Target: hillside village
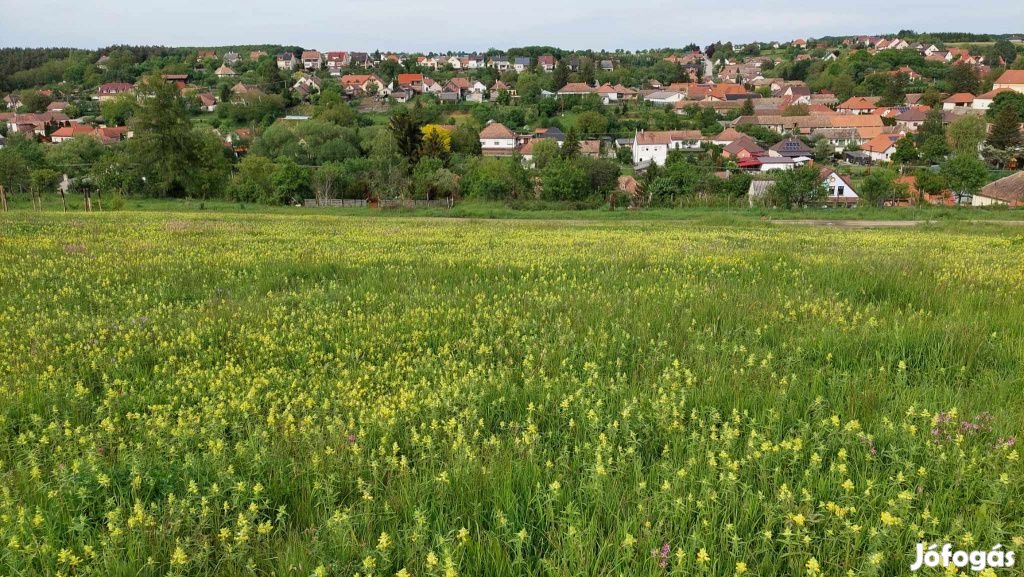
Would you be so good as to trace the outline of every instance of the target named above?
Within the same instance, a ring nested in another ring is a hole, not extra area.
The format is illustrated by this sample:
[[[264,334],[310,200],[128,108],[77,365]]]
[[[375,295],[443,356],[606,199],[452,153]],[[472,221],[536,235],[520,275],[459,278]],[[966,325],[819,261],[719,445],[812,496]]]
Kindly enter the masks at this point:
[[[840,37],[629,52],[569,52],[546,46],[477,53],[413,54],[330,51],[271,46],[218,49],[115,48],[99,51],[0,50],[0,89],[6,90],[0,114],[0,183],[9,194],[47,195],[59,187],[121,196],[229,197],[240,201],[278,203],[336,199],[481,198],[514,201],[545,201],[634,207],[704,203],[783,206],[1024,205],[1024,135],[1024,45],[1021,38],[903,32],[897,35]]]

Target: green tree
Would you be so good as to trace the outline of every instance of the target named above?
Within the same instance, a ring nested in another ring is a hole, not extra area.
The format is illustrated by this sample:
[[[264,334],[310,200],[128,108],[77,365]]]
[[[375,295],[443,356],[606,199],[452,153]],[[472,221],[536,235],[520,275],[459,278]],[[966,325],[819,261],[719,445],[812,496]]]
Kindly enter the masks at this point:
[[[591,135],[601,135],[607,132],[608,126],[608,120],[606,116],[598,112],[591,111],[587,111],[579,114],[577,118],[577,127],[581,133]]]
[[[869,205],[879,206],[888,200],[896,200],[906,197],[906,186],[897,182],[898,175],[894,170],[887,168],[873,168],[862,182],[859,193],[860,198]]]
[[[52,101],[52,98],[36,90],[31,90],[24,93],[21,97],[21,109],[23,112],[34,113],[44,112]]]
[[[560,59],[556,65],[553,74],[553,88],[557,90],[565,86],[568,82],[570,73],[564,59]]]
[[[1003,108],[1008,107],[1013,109],[1016,113],[1018,117],[1024,119],[1024,93],[1020,93],[1013,91],[1006,91],[996,95],[990,107],[987,112],[988,117],[993,119],[996,118]]]
[[[1021,118],[1013,106],[1003,106],[1000,111],[996,116],[993,123],[992,129],[988,137],[987,142],[992,147],[1003,150],[1020,146],[1022,142],[1021,125]]]
[[[299,165],[289,158],[278,162],[271,177],[274,193],[273,201],[278,202],[299,202],[311,192],[311,175],[308,169]]]
[[[977,154],[980,144],[985,140],[987,131],[987,124],[983,117],[975,115],[964,115],[950,124],[947,133],[953,153],[970,153]]]
[[[187,183],[190,173],[200,164],[199,149],[185,102],[180,96],[176,87],[156,76],[144,82],[142,90],[144,97],[132,121],[134,137],[127,142],[131,157],[144,171],[156,194],[162,196],[182,196],[189,193]]]
[[[49,168],[43,168],[32,171],[30,175],[30,187],[35,195],[40,197],[47,192],[57,192],[57,187],[61,180],[61,175]]]
[[[958,93],[962,92],[976,94],[980,85],[980,79],[977,72],[973,66],[962,62],[958,62],[951,67],[948,76],[948,81],[953,92]]]
[[[922,94],[919,102],[921,105],[933,108],[941,104],[943,100],[942,94],[933,86],[929,86]]]
[[[821,176],[819,168],[813,165],[808,165],[788,170],[779,171],[774,183],[768,188],[767,197],[776,205],[787,209],[814,204],[827,194],[825,182]]]
[[[417,121],[408,111],[404,109],[392,115],[388,127],[399,152],[413,165],[418,161],[421,150],[421,146],[423,139],[422,124]]]
[[[539,139],[534,141],[533,145],[532,154],[534,167],[542,171],[550,162],[556,158],[560,157],[560,149],[556,140],[552,139]]]
[[[100,104],[100,110],[101,114],[108,125],[123,126],[133,117],[138,107],[134,95],[123,94],[109,100],[105,101]]]
[[[576,158],[571,157],[559,158],[547,164],[541,174],[543,198],[548,200],[567,201],[576,201],[583,200],[593,192],[590,188],[586,172],[578,162]]]
[[[19,155],[10,149],[5,148],[0,150],[0,186],[3,186],[8,193],[26,190],[29,184],[31,166]]]
[[[914,141],[908,134],[897,141],[895,150],[891,157],[892,162],[899,164],[905,164],[917,160],[919,157]]]
[[[241,201],[271,204],[279,204],[283,200],[275,197],[273,178],[276,166],[273,161],[263,156],[251,154],[244,157],[238,166],[237,171],[232,180],[229,190],[232,197],[237,200]]]
[[[827,138],[820,138],[815,142],[814,151],[814,159],[820,162],[831,160],[834,158],[835,148]]]
[[[961,153],[952,156],[941,165],[940,173],[947,186],[951,189],[960,201],[976,192],[988,182],[988,171],[982,161],[977,158],[977,153]]]
[[[561,149],[561,157],[564,159],[569,159],[577,157],[580,151],[580,146],[579,137],[577,129],[573,126],[566,132],[566,136]]]

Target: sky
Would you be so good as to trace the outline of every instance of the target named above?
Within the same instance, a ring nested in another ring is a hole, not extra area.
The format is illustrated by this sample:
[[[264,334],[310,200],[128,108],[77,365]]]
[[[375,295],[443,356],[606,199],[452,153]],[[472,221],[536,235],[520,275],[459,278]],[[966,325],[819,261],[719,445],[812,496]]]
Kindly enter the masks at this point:
[[[0,0],[0,46],[99,48],[115,44],[207,47],[248,44],[281,44],[321,50],[436,52],[487,50],[529,45],[549,45],[561,48],[605,50],[680,47],[694,42],[703,46],[715,41],[788,40],[800,37],[893,33],[902,29],[988,33],[1024,33],[1024,3],[1020,0],[977,0],[949,4],[932,0],[901,0],[895,10],[893,0],[862,0],[855,2],[817,2],[806,0],[777,0],[766,2],[717,2],[713,0],[526,0],[473,2],[465,0],[304,0],[297,2],[261,0]]]

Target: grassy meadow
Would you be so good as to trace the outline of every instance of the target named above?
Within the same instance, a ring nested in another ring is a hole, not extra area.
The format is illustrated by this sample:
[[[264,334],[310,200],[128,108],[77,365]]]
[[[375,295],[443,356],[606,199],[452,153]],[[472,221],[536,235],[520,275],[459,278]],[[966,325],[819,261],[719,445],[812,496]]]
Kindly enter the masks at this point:
[[[853,230],[730,222],[488,220],[233,212],[21,213],[0,214],[0,575],[129,576],[201,575],[434,576],[608,575],[881,576],[907,574],[918,541],[987,550],[997,543],[1024,553],[1024,474],[1015,441],[1024,429],[1024,229],[1000,224],[950,222],[907,229]]]

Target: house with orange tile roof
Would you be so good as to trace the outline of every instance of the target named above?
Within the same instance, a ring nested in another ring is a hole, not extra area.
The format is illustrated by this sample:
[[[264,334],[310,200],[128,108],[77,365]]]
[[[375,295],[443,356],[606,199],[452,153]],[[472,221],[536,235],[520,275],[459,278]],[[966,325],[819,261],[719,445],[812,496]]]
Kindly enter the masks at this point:
[[[1019,93],[1024,93],[1024,70],[1007,70],[994,82],[993,89],[1009,89]]]
[[[968,109],[970,109],[975,99],[975,95],[968,93],[963,92],[959,93],[955,93],[943,101],[943,110],[946,111]]]
[[[841,113],[857,115],[866,114],[872,114],[877,107],[878,97],[870,97],[856,96],[850,98],[838,105],[836,110]]]
[[[499,122],[491,122],[480,131],[479,136],[482,154],[490,156],[510,156],[515,154],[520,144],[520,139],[518,135],[503,124]]]
[[[704,139],[700,131],[694,130],[679,130],[675,131],[636,131],[632,149],[633,162],[634,166],[654,164],[664,166],[670,151],[675,150],[693,151],[701,149],[701,145]]]

